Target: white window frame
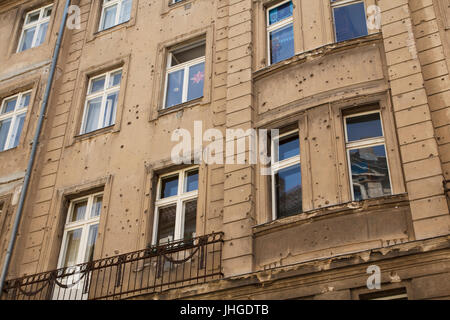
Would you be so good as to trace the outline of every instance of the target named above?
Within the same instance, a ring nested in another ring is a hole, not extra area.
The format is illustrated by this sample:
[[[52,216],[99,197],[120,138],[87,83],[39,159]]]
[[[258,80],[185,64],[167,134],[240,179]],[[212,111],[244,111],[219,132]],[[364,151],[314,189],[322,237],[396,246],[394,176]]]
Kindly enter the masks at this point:
[[[299,129],[295,129],[290,131],[277,135],[271,138],[271,156],[272,160],[271,165],[271,178],[272,200],[272,219],[277,221],[278,217],[277,207],[276,190],[276,182],[275,175],[280,171],[287,168],[291,167],[295,165],[301,165],[300,156],[300,151],[299,155],[280,161],[278,161],[278,152],[275,148],[279,148],[279,140],[287,136],[292,135],[296,133],[298,135],[299,143],[300,143],[300,134]],[[298,149],[300,150],[300,144]],[[274,141],[278,140],[278,142]]]
[[[293,24],[293,15],[288,18],[287,18],[272,25],[270,25],[270,21],[269,14],[271,10],[286,3],[291,2],[293,1],[291,0],[287,0],[267,8],[266,11],[266,31],[267,43],[268,65],[272,65],[271,49],[270,34],[275,31],[284,27],[290,24]],[[295,35],[294,37],[294,42],[295,40]]]
[[[87,134],[91,132],[105,128],[103,125],[104,114],[106,109],[107,98],[109,94],[116,93],[120,94],[120,88],[122,83],[123,77],[123,68],[119,68],[113,70],[94,77],[90,78],[88,83],[82,120],[82,123],[80,129],[80,135]],[[101,97],[102,99],[100,113],[98,121],[97,129],[93,131],[87,132],[85,127],[87,123],[88,107],[88,101]],[[89,93],[91,89],[92,82],[105,76],[105,86],[103,90],[90,94]],[[110,88],[106,88],[110,82],[111,76],[119,71],[122,71],[121,80],[119,84]],[[115,113],[113,116],[113,123],[109,126],[113,126],[115,124],[117,112],[118,104],[116,107]]]
[[[155,202],[154,219],[152,241],[152,245],[157,245],[158,243],[157,239],[158,235],[159,214],[159,208],[161,208],[176,204],[176,216],[175,223],[174,238],[172,241],[182,240],[184,236],[184,226],[185,220],[184,203],[185,203],[191,200],[198,199],[198,189],[190,192],[183,192],[187,185],[187,181],[186,177],[188,172],[195,171],[200,172],[198,167],[191,167],[162,175],[158,178],[157,193]],[[178,188],[177,195],[165,198],[161,198],[162,179],[176,176],[178,175]],[[200,181],[198,181],[198,185],[200,188]]]
[[[54,3],[35,10],[33,10],[27,13],[25,17],[24,23],[16,52],[22,52],[21,49],[22,45],[23,45],[22,41],[24,40],[25,31],[34,27],[36,27],[31,46],[28,49],[34,48],[36,45],[37,37],[41,28],[42,24],[49,22],[53,13],[53,7]],[[39,12],[39,17],[37,21],[29,23],[27,23],[28,17],[37,12]],[[52,13],[51,15],[47,17],[43,17],[44,13],[48,8],[52,8]],[[47,28],[47,32],[45,36],[46,37],[49,30]],[[22,50],[25,51],[27,50]]]
[[[98,192],[90,195],[71,200],[67,213],[66,222],[64,228],[64,232],[58,262],[58,268],[63,268],[67,252],[67,237],[68,233],[77,229],[82,229],[82,232],[80,241],[78,254],[75,265],[81,264],[87,262],[84,258],[86,254],[89,232],[90,227],[94,225],[99,225],[100,223],[101,211],[99,216],[91,217],[92,210],[95,198],[102,196],[102,209],[104,200],[103,196],[103,192]],[[74,204],[87,200],[88,200],[86,209],[85,218],[79,221],[71,222],[70,221],[74,208]]]
[[[111,28],[120,24],[127,22],[128,21],[120,22],[119,22],[121,10],[122,10],[122,4],[124,0],[110,0],[110,2],[105,2],[109,0],[103,0],[102,6],[102,10],[101,15],[99,27],[99,32],[110,29]],[[116,15],[115,18],[114,25],[109,28],[103,29],[102,28],[104,22],[105,14],[107,8],[117,5]]]
[[[359,3],[363,3],[364,7],[364,12],[366,16],[366,26],[368,34],[369,34],[369,30],[367,26],[367,16],[366,12],[367,12],[365,0],[342,0],[334,2],[330,0],[331,12],[332,17],[333,21],[334,36],[335,42],[337,42],[336,23],[334,12],[334,9],[339,7],[343,7],[354,4]]]
[[[27,113],[29,106],[19,109],[17,107],[21,102],[22,98],[28,94],[30,94],[30,104],[31,102],[31,96],[32,90],[28,90],[15,95],[4,98],[0,106],[0,113],[6,105],[6,101],[16,98],[16,104],[14,110],[5,114],[0,114],[0,122],[8,119],[12,118],[4,149],[0,151],[0,152],[8,150],[12,148],[11,144],[13,141],[13,131],[18,117],[22,115]],[[20,136],[22,133],[20,131]],[[24,127],[22,130],[23,131]]]
[[[389,160],[386,145],[384,125],[383,123],[381,111],[377,110],[365,111],[367,112],[354,113],[347,115],[343,117],[344,123],[345,143],[346,147],[347,163],[349,171],[349,179],[352,198],[352,201],[355,201],[352,173],[351,165],[350,152],[351,150],[378,146],[383,145],[385,150],[387,167],[390,186],[391,194],[394,194],[393,189],[390,169],[389,164]],[[382,137],[378,137],[370,138],[349,142],[348,139],[347,123],[347,119],[377,113],[379,114],[382,133]]]
[[[166,107],[167,97],[168,79],[170,73],[176,72],[184,69],[184,73],[182,98],[181,104],[188,102],[187,98],[188,94],[189,78],[189,68],[195,65],[206,62],[206,56],[199,57],[189,61],[175,65],[175,66],[171,67],[173,55],[173,52],[180,51],[187,51],[194,48],[204,45],[206,50],[206,41],[202,41],[191,45],[175,50],[169,52],[168,55],[166,68],[165,81],[164,92],[163,109],[170,108],[176,106]]]

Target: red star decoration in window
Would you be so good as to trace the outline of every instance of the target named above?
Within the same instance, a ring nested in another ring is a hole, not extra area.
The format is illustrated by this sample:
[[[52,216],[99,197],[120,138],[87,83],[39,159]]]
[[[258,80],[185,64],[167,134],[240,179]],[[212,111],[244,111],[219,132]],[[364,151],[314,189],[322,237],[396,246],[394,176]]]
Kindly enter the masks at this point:
[[[198,71],[197,74],[193,75],[195,76],[190,79],[196,84],[200,84],[199,83],[204,80],[204,72],[200,71]]]

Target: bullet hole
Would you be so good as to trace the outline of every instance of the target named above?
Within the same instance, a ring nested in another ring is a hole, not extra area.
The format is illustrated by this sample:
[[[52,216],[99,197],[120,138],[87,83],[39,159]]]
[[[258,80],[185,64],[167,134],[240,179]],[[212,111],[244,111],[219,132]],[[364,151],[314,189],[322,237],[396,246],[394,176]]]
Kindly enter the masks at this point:
[[[124,147],[124,145],[120,145],[122,146],[119,148],[123,149]]]

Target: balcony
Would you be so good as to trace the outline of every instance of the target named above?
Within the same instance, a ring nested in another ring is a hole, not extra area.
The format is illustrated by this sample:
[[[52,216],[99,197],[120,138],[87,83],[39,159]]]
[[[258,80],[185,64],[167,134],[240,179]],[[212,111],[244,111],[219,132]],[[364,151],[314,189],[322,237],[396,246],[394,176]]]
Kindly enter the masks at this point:
[[[163,245],[153,246],[146,249],[89,262],[82,264],[10,280],[6,283],[2,298],[8,300],[110,300],[125,299],[145,294],[158,293],[170,289],[203,283],[223,277],[221,265],[221,259],[223,243],[223,233],[214,233],[209,235],[201,236],[188,241],[183,240]]]

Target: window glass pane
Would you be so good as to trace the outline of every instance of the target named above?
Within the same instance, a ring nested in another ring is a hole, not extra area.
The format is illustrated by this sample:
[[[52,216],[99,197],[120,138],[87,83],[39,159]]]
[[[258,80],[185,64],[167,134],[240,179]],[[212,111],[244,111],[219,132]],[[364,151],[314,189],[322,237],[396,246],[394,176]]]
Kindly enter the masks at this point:
[[[204,71],[205,63],[201,63],[191,67],[190,66],[189,73],[188,97],[187,99],[188,101],[199,98],[203,96],[204,78]]]
[[[64,267],[72,266],[78,264],[77,259],[81,237],[82,232],[82,228],[67,232],[66,249],[64,263]]]
[[[92,80],[91,85],[90,92],[91,94],[99,91],[104,90],[105,82],[105,78],[103,75],[103,77]]]
[[[117,9],[117,5],[115,5],[104,9],[104,17],[103,24],[101,28],[101,30],[104,30],[112,27],[115,25],[116,13]]]
[[[10,147],[10,148],[14,148],[18,146],[20,139],[21,134],[23,127],[26,115],[27,114],[22,114],[18,116],[17,117],[15,121],[14,128],[12,132]]]
[[[2,112],[1,113],[3,114],[11,112],[15,110],[16,102],[17,102],[17,98],[12,98],[14,99],[7,100],[5,101]]]
[[[352,117],[346,119],[347,131],[347,140],[348,142],[370,138],[379,137],[383,136],[381,121],[379,113],[370,114]]]
[[[194,171],[191,171],[186,173],[186,188],[185,192],[189,192],[193,191],[198,190],[198,170]]]
[[[279,141],[279,146],[278,161],[281,161],[292,157],[297,156],[300,154],[299,143],[299,137],[297,133],[295,133],[295,134],[284,137],[282,137]]]
[[[118,99],[118,92],[114,92],[116,93],[108,94],[107,98],[104,117],[103,123],[103,127],[107,127],[113,125],[114,125],[117,105]]]
[[[112,87],[120,85],[122,76],[122,71],[118,71],[118,72],[111,74],[111,75],[109,83],[108,88],[112,88]]]
[[[122,23],[130,20],[132,3],[132,0],[124,0],[122,3],[121,12],[119,18],[119,23]]]
[[[294,25],[290,24],[286,26],[270,33],[271,62],[272,64],[284,60],[293,56],[295,52],[294,49],[294,41],[293,26]]]
[[[193,60],[205,56],[205,45],[203,44],[204,45],[199,45],[193,48],[182,50],[172,52],[171,66],[173,66]]]
[[[333,9],[335,22],[336,38],[338,42],[347,40],[367,35],[368,34],[364,4],[365,3],[361,2],[345,6],[339,7]]]
[[[11,123],[11,119],[5,119],[7,120],[0,121],[0,151],[1,151],[5,150],[5,146],[9,131]]]
[[[160,199],[165,198],[177,195],[178,193],[178,183],[179,179],[178,175],[170,177],[164,178],[163,177],[161,184],[161,192]]]
[[[102,99],[103,98],[99,97],[98,98],[88,101],[87,108],[88,108],[87,112],[86,119],[85,129],[83,133],[86,133],[94,131],[98,129],[98,122],[100,114],[101,105]]]
[[[73,210],[71,216],[69,220],[69,222],[74,222],[82,220],[85,218],[87,206],[87,200],[73,204]]]
[[[21,101],[18,107],[18,109],[21,109],[29,106],[31,95],[31,93],[27,93],[27,94],[22,96]]]
[[[40,25],[39,28],[38,35],[36,40],[35,47],[40,45],[44,42],[48,27],[48,22],[45,23]]]
[[[168,76],[167,94],[166,103],[166,107],[170,107],[181,103],[182,102],[184,71],[184,69],[178,71],[170,73]]]
[[[292,2],[288,2],[286,3],[281,5],[269,11],[269,25],[276,23],[292,16],[293,12],[293,6]]]
[[[40,12],[41,11],[39,11],[29,14],[28,15],[26,20],[26,24],[27,24],[38,21],[39,20]]]
[[[89,230],[88,239],[85,255],[84,260],[83,262],[87,262],[93,260],[94,249],[98,233],[98,224],[90,226]]]
[[[190,239],[195,238],[196,234],[196,227],[197,205],[197,199],[193,200],[184,202],[184,214],[185,218],[184,225],[184,234],[183,238],[186,239]]]
[[[174,240],[175,223],[176,215],[176,205],[172,205],[164,208],[159,208],[159,218],[158,225],[157,244],[164,244]]]
[[[24,31],[23,37],[22,39],[22,43],[19,51],[23,51],[31,48],[36,27],[34,27]]]
[[[301,173],[300,164],[281,170],[275,174],[276,200],[277,208],[277,217],[280,218],[293,215],[302,212],[302,188]]]
[[[383,196],[391,194],[391,190],[385,148],[383,144],[378,146],[363,148],[352,150],[349,151],[350,157],[354,195],[355,200],[357,201],[370,198]]]
[[[52,6],[47,8],[46,8],[44,12],[44,15],[42,16],[46,17],[50,17],[52,12]]]
[[[100,216],[101,211],[102,207],[102,203],[103,197],[101,196],[97,196],[99,197],[95,197],[93,205],[91,212],[91,218],[95,217]]]

